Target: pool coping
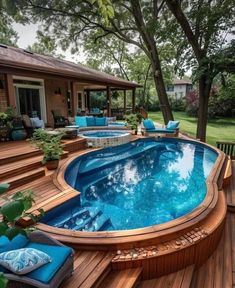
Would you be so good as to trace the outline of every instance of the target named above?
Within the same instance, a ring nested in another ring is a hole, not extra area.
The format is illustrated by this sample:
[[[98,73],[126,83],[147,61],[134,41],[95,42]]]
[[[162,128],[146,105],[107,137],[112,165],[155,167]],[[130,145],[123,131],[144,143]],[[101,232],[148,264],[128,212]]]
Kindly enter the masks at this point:
[[[53,227],[45,224],[39,223],[38,228],[47,232],[53,233],[53,237],[57,235],[60,240],[69,243],[79,243],[89,247],[106,245],[112,247],[119,247],[123,245],[134,245],[143,245],[144,242],[149,243],[153,238],[157,241],[164,241],[171,237],[171,235],[187,229],[190,227],[195,226],[208,216],[213,210],[218,200],[218,194],[219,192],[218,183],[223,165],[226,158],[225,154],[218,149],[212,146],[196,140],[186,139],[190,142],[202,145],[214,151],[218,154],[217,160],[213,166],[212,170],[208,176],[206,181],[207,191],[205,198],[202,203],[191,212],[185,215],[171,221],[165,223],[137,229],[113,231],[89,232],[73,231],[65,229]],[[99,149],[90,149],[87,151],[83,151],[70,158],[66,161],[63,164],[53,176],[54,184],[62,191],[68,189],[77,191],[67,184],[64,178],[64,174],[67,166],[77,157]],[[179,138],[179,140],[187,140],[184,138]],[[81,193],[77,190],[78,195]],[[153,137],[145,137],[149,139]]]

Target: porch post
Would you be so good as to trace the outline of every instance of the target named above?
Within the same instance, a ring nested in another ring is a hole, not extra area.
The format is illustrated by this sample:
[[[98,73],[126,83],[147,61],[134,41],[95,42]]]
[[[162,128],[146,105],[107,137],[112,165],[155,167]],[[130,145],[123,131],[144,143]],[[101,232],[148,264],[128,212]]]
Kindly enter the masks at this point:
[[[90,90],[86,90],[86,95],[87,99],[86,104],[87,106],[86,107],[89,111],[90,113]]]
[[[107,95],[106,93],[107,105],[107,111],[108,117],[111,117],[111,91],[110,86],[107,86],[106,90],[107,92],[106,91]]]
[[[122,92],[124,92],[124,115],[126,112],[126,89]]]
[[[135,105],[136,99],[136,94],[135,96],[136,88],[133,88],[132,91],[132,113],[136,112],[135,111],[135,109],[136,103]]]
[[[13,79],[12,75],[8,74],[4,74],[5,86],[6,91],[7,99],[8,106],[10,106],[14,108],[16,107],[16,104],[14,88],[13,83]]]
[[[73,81],[70,82],[71,88],[71,96],[72,112],[72,116],[76,116],[77,115],[78,101],[76,91],[76,83]]]

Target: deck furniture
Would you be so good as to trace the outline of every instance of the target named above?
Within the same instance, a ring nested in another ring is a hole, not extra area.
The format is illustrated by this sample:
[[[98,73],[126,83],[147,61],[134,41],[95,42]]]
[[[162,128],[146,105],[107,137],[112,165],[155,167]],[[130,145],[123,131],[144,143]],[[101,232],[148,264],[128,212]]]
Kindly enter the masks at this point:
[[[69,124],[69,122],[67,118],[61,115],[61,112],[58,110],[51,110],[53,116],[54,122],[54,128],[62,128]]]
[[[142,135],[147,136],[154,134],[160,134],[169,135],[177,137],[178,136],[179,128],[179,121],[169,121],[168,124],[164,127],[156,127],[151,119],[146,119],[142,121],[142,125],[141,129]]]
[[[1,266],[0,265],[0,269],[9,280],[8,288],[28,288],[32,287],[47,288],[58,288],[61,282],[65,279],[71,276],[73,269],[73,259],[74,251],[69,247],[65,246],[56,240],[52,238],[46,234],[38,231],[30,233],[28,241],[23,240],[19,241],[15,241],[15,247],[13,249],[22,248],[33,248],[41,251],[47,254],[52,258],[52,262],[48,263],[33,271],[24,275],[19,276],[10,272]]]
[[[230,157],[230,159],[234,160],[235,158],[235,142],[221,141],[217,141],[216,144],[218,149],[222,150],[226,155]]]
[[[44,121],[39,119],[38,117],[31,118],[27,115],[26,114],[22,115],[22,120],[24,128],[25,129],[27,133],[27,137],[31,137],[35,129],[44,128],[45,126]]]

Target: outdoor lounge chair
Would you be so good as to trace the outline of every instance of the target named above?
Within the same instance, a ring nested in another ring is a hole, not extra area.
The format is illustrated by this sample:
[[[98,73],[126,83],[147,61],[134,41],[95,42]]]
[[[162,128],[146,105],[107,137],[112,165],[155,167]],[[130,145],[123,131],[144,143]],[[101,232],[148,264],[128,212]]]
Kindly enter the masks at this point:
[[[4,272],[4,275],[9,279],[9,283],[7,287],[14,288],[29,288],[33,287],[46,288],[57,288],[65,278],[67,278],[72,275],[73,269],[73,257],[74,251],[69,247],[65,246],[61,243],[54,239],[50,237],[46,234],[39,231],[34,231],[29,236],[29,240],[25,246],[17,247],[19,248],[34,248],[48,254],[52,258],[52,262],[46,264],[33,271],[21,276],[11,273],[0,265],[0,271]],[[17,241],[15,245],[20,245],[21,241]],[[13,249],[18,249],[16,247]]]
[[[174,136],[178,136],[179,128],[179,121],[169,121],[167,125],[164,127],[155,127],[154,122],[150,119],[146,119],[142,121],[142,135],[147,136],[148,136],[152,134],[162,134]]]
[[[44,121],[39,119],[38,117],[30,118],[28,115],[24,114],[23,116],[22,114],[22,119],[23,125],[27,133],[27,137],[31,137],[35,129],[42,128],[46,127],[45,126]]]
[[[51,110],[53,116],[54,122],[54,128],[62,128],[70,124],[69,123],[69,122],[67,118],[61,115],[60,111],[58,110]]]

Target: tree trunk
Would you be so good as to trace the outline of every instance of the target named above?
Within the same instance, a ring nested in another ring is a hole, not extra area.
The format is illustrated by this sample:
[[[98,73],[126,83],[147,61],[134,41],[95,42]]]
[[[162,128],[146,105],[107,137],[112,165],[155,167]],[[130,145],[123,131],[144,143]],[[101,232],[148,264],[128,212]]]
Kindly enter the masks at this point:
[[[210,93],[212,82],[210,78],[209,80],[206,76],[202,75],[199,80],[199,109],[198,113],[197,132],[196,137],[201,141],[205,142],[206,140],[206,132],[208,116],[208,106]]]
[[[161,66],[159,58],[156,47],[154,50],[153,48],[151,52],[152,60],[151,58],[153,73],[155,85],[159,100],[160,106],[161,111],[162,111],[164,122],[166,125],[169,121],[170,120],[174,120],[173,114],[169,103],[167,94],[165,88],[165,86],[162,73]]]

